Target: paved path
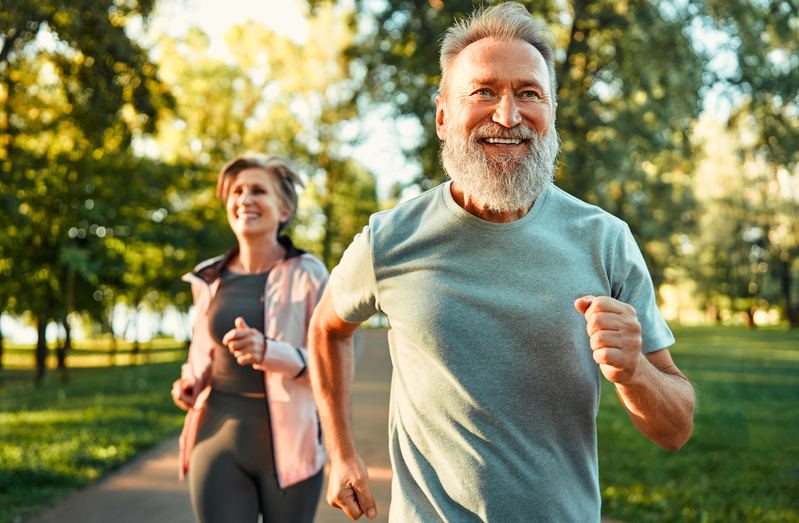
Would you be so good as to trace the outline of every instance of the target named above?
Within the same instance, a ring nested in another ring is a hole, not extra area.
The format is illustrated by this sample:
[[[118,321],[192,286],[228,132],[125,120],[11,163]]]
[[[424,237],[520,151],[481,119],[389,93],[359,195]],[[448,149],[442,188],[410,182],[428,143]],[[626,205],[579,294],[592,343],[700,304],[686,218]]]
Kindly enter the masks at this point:
[[[178,462],[178,441],[176,437],[143,454],[136,462],[130,463],[104,479],[70,496],[59,504],[36,517],[25,521],[39,523],[136,523],[149,522],[196,523],[191,505],[186,483],[179,482],[177,478]]]
[[[145,453],[138,459],[98,482],[68,497],[58,505],[34,518],[26,520],[26,523],[195,523],[186,482],[180,483],[177,478],[178,462],[178,446],[176,437]],[[389,390],[392,370],[385,331],[363,331],[363,351],[357,364],[353,389],[353,425],[359,451],[368,467],[373,495],[377,503],[378,516],[373,522],[386,523],[390,498],[391,471],[387,437]],[[322,495],[315,523],[343,523],[351,521],[343,512],[327,505]],[[603,523],[613,522],[603,519]]]
[[[67,498],[58,505],[31,519],[25,519],[26,523],[140,523],[144,522],[195,523],[186,481],[182,483],[177,480],[178,460],[178,442],[175,436],[112,474]],[[391,366],[385,331],[363,331],[363,351],[357,366],[353,394],[353,421],[356,439],[363,458],[368,465],[374,495],[378,504],[378,522],[386,523],[390,496],[391,469],[387,448],[388,407]],[[328,506],[321,498],[316,523],[351,522],[341,511]]]

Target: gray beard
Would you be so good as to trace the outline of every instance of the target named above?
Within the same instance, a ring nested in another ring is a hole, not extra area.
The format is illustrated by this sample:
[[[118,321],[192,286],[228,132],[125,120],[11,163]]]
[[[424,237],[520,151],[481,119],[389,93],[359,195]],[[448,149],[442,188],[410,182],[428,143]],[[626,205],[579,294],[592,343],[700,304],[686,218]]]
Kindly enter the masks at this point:
[[[477,129],[469,136],[465,136],[448,126],[446,130],[447,139],[442,143],[442,163],[446,172],[466,194],[491,211],[505,213],[529,210],[538,197],[554,179],[555,163],[560,150],[559,136],[553,126],[543,138],[527,127],[517,126],[510,129],[492,122]],[[528,151],[522,155],[513,153],[499,154],[489,157],[478,140],[487,137],[528,139]]]

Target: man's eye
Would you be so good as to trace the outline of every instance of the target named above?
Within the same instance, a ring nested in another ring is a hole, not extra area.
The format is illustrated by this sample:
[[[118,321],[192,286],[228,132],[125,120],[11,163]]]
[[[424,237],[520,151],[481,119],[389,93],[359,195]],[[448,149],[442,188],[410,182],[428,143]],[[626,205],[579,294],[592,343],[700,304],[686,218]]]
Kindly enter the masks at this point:
[[[525,98],[536,98],[540,97],[537,95],[539,94],[534,91],[526,91],[522,93],[522,97]]]
[[[485,89],[479,89],[476,93],[482,96],[488,96],[492,93],[491,92],[489,89]]]

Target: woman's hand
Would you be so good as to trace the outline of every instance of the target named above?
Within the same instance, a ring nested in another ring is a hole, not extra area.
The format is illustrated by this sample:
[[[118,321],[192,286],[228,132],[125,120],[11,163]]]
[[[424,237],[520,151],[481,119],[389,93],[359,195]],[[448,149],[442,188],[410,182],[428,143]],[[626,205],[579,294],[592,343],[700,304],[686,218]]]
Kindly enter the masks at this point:
[[[235,321],[236,328],[231,330],[224,336],[222,341],[223,345],[227,346],[236,359],[239,365],[245,366],[260,363],[265,355],[266,349],[266,344],[264,336],[259,330],[253,328],[249,328],[242,317],[238,317]]]
[[[185,410],[188,410],[192,408],[195,402],[196,397],[195,390],[195,381],[191,379],[182,378],[175,381],[173,385],[172,394],[173,400],[177,406]]]

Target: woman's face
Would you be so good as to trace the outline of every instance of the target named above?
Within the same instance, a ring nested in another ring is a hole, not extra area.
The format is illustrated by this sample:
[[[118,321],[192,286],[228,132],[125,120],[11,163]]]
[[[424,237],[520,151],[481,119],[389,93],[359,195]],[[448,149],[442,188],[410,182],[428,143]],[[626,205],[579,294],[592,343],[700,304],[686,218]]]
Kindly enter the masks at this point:
[[[226,203],[227,216],[232,229],[239,240],[253,239],[264,236],[269,237],[276,237],[279,224],[289,218],[287,213],[280,203],[277,175],[259,168],[248,168],[240,172],[231,183]]]

